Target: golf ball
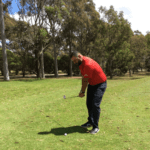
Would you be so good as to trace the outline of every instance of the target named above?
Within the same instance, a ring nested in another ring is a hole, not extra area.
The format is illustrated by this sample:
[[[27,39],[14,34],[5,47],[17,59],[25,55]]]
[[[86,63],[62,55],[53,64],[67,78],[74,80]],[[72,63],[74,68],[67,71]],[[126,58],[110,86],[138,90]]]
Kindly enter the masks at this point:
[[[68,133],[63,134],[66,136],[67,134]]]

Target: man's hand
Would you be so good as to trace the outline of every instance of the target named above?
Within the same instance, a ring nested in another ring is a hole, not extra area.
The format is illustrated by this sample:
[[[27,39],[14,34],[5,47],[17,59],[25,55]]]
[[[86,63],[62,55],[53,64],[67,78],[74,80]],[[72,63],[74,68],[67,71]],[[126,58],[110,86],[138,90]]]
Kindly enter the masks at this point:
[[[79,97],[84,97],[86,95],[83,93],[79,93]]]
[[[90,78],[82,78],[82,85],[81,90],[84,91],[85,91],[88,84],[88,79]]]

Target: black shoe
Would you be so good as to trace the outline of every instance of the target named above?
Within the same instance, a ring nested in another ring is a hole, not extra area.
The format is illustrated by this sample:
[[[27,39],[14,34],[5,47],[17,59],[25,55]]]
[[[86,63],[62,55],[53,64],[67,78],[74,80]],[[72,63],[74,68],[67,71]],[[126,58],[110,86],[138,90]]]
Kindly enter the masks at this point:
[[[88,121],[87,123],[86,123],[80,126],[83,128],[93,127],[92,126]]]
[[[100,131],[99,130],[98,128],[97,128],[95,128],[91,130],[90,132],[91,134],[95,134]]]

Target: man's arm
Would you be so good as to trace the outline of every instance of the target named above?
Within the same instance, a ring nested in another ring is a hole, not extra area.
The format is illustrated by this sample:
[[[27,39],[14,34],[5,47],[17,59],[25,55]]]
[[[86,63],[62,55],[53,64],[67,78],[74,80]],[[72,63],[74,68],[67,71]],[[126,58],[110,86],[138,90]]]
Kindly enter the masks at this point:
[[[90,78],[82,78],[82,87],[81,89],[84,93],[88,84],[88,79]]]

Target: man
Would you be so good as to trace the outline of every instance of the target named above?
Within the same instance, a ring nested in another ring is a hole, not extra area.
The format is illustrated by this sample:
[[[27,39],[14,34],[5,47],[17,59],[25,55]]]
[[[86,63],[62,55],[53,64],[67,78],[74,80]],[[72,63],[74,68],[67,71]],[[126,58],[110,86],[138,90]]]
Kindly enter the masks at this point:
[[[88,84],[87,94],[87,98],[86,103],[88,111],[88,122],[82,125],[80,127],[87,128],[92,126],[94,128],[89,132],[92,134],[94,134],[98,132],[99,130],[98,124],[100,116],[100,106],[104,92],[105,92],[107,85],[107,78],[105,74],[100,66],[97,62],[90,58],[82,55],[78,52],[72,52],[70,56],[72,61],[73,61],[75,65],[77,62],[82,75],[82,85],[81,90],[79,94],[79,97],[83,97],[85,96],[84,94],[87,86]]]

